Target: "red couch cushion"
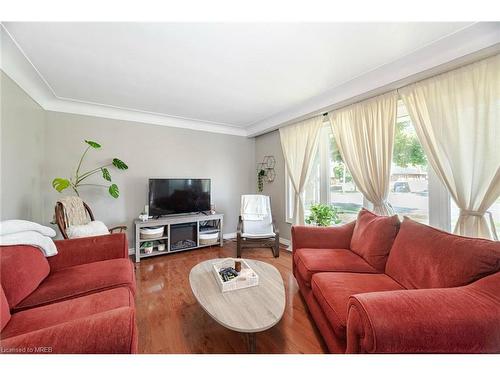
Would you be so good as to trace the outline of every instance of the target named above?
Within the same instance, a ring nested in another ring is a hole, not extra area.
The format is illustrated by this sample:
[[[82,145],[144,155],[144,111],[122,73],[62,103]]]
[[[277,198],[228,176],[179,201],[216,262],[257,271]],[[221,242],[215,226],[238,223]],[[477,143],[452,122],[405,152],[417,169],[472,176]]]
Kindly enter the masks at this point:
[[[318,273],[313,276],[311,281],[312,291],[336,335],[341,339],[346,339],[347,310],[349,297],[356,294],[363,293],[381,291],[402,290],[404,288],[385,274],[342,273]]]
[[[388,255],[390,251],[399,229],[400,222],[397,215],[391,216],[379,216],[363,208],[359,213],[351,240],[350,249],[364,259],[379,272],[384,272]]]
[[[58,325],[67,322],[87,317],[122,307],[134,307],[134,297],[128,288],[115,288],[97,293],[91,294],[70,300],[63,301],[18,312],[13,314],[11,320],[2,333],[2,339],[20,335]]]
[[[0,246],[0,267],[1,283],[10,308],[12,308],[34,291],[47,276],[50,270],[47,260],[40,249],[32,246],[20,245],[15,246]]]
[[[408,289],[446,288],[451,287],[463,286],[490,274],[500,271],[500,242],[454,235],[414,221],[405,217],[388,259],[386,273]]]
[[[7,300],[2,286],[0,284],[0,331],[2,331],[5,326],[9,321],[11,317],[8,301]]]
[[[124,286],[135,292],[135,278],[133,265],[129,259],[121,258],[85,264],[64,268],[51,273],[35,291],[15,307],[15,310],[21,310],[54,302],[73,298],[103,290]]]
[[[315,249],[304,248],[296,250],[295,255],[297,270],[307,286],[310,286],[311,279],[314,274],[320,272],[350,272],[377,273],[377,271],[358,255],[347,249]]]

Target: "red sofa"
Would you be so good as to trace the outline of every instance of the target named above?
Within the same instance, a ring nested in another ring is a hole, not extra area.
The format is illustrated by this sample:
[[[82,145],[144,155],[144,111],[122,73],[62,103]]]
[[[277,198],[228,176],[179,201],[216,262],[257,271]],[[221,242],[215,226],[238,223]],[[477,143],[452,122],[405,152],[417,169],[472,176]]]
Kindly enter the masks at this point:
[[[55,241],[58,251],[56,256],[45,258],[40,250],[31,246],[0,246],[0,302],[1,312],[0,353],[135,353],[137,349],[137,334],[134,299],[135,287],[135,277],[133,264],[128,258],[128,248],[125,234],[110,234],[110,235]]]
[[[335,353],[500,353],[500,242],[453,235],[405,218],[401,224],[396,216],[390,217],[379,216],[362,209],[356,222],[337,227],[292,226],[293,272],[308,308],[330,352]]]

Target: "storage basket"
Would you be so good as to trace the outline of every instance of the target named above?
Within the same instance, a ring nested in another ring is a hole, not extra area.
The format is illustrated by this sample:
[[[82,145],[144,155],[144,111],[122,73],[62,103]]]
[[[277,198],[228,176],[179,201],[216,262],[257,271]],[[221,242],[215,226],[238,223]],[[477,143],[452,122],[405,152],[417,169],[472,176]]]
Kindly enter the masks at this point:
[[[199,236],[199,244],[202,245],[210,245],[217,244],[219,241],[219,232],[214,232],[216,233],[200,233]]]
[[[227,292],[250,287],[257,286],[259,282],[259,277],[246,261],[240,258],[235,259],[233,258],[228,258],[213,264],[213,273],[220,288],[222,292]],[[224,282],[219,273],[220,269],[231,267],[235,268],[235,261],[241,262],[241,269],[239,275],[233,279]]]
[[[164,226],[160,226],[158,227],[154,227],[140,228],[140,239],[143,240],[152,240],[163,237],[164,231]]]

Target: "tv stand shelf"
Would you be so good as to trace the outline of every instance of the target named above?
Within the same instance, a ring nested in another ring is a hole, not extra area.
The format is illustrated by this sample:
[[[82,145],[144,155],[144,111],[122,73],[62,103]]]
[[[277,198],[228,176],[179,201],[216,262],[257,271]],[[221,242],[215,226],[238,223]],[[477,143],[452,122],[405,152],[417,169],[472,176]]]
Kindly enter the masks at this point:
[[[213,214],[199,214],[177,215],[168,216],[142,221],[138,219],[134,220],[135,230],[135,262],[140,262],[141,259],[154,256],[170,254],[214,245],[223,246],[223,214],[217,213]],[[154,239],[140,239],[140,229],[147,227],[156,227],[158,226],[164,226],[164,233],[160,238]],[[165,251],[159,251],[155,245],[152,253],[148,254],[141,250],[141,244],[148,242],[156,242],[159,241],[165,243]],[[218,239],[217,243],[209,245],[200,244],[199,233],[218,233]],[[180,248],[174,247],[179,243],[184,243],[188,245],[184,248]],[[205,224],[210,221],[210,225]]]

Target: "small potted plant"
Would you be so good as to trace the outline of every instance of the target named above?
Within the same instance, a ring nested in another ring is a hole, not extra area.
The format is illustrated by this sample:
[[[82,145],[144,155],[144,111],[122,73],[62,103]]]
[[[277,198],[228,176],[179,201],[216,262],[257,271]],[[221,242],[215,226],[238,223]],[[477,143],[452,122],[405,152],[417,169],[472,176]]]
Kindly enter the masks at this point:
[[[153,251],[153,242],[149,241],[148,241],[141,244],[141,248],[143,249],[145,254],[151,254]]]
[[[257,178],[257,184],[258,192],[263,192],[264,182],[264,178],[266,175],[266,171],[265,169],[261,169],[258,171]]]
[[[318,226],[329,226],[333,224],[339,224],[341,221],[339,217],[339,212],[338,208],[332,205],[322,204],[313,204],[310,208],[311,213],[305,220],[306,223]]]

